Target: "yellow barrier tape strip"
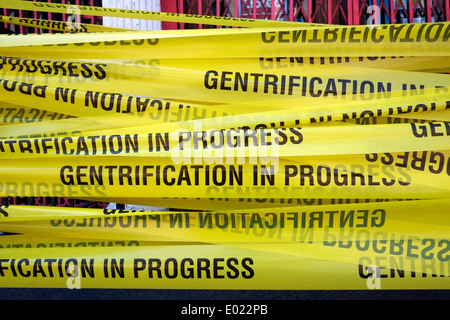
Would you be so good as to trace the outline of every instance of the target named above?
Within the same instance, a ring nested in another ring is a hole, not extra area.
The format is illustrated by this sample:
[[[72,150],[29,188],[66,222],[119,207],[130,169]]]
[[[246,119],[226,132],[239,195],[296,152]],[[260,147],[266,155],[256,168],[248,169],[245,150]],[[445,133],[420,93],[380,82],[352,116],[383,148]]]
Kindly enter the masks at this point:
[[[297,99],[287,100],[282,103],[278,101],[265,101],[249,103],[236,103],[224,105],[194,105],[158,99],[141,99],[142,103],[138,113],[111,114],[78,118],[53,111],[18,106],[0,102],[0,117],[4,124],[15,124],[0,129],[0,137],[12,139],[16,138],[57,136],[110,129],[133,130],[160,130],[162,123],[165,131],[182,129],[187,130],[219,130],[231,127],[252,129],[281,128],[293,127],[340,121],[344,121],[343,125],[348,123],[361,124],[384,124],[413,123],[419,121],[448,121],[450,117],[449,109],[450,103],[446,94],[422,94],[415,96],[413,105],[403,94],[391,93],[389,99],[362,100],[355,97],[342,99],[347,102],[336,103],[330,99],[322,99],[323,108],[308,104],[306,99]],[[69,90],[60,90],[61,99],[65,100],[64,95],[68,96]],[[44,119],[61,121],[47,122],[46,126],[40,125]],[[25,104],[33,105],[33,99],[23,100]],[[383,117],[379,114],[394,115]]]
[[[387,69],[411,71],[429,72],[436,73],[449,73],[450,69],[450,58],[445,56],[439,57],[396,57],[376,56],[368,57],[363,56],[359,57],[310,57],[259,57],[261,67],[265,70],[279,69],[302,65],[332,65],[353,66],[367,68]],[[166,65],[171,63],[163,60],[155,59],[159,65]]]
[[[111,240],[107,239],[103,240],[95,239],[78,239],[63,237],[56,237],[47,235],[27,234],[18,234],[10,235],[10,234],[1,236],[0,241],[0,250],[9,249],[28,248],[26,249],[37,248],[65,248],[88,247],[111,247],[124,246],[126,247],[131,246],[162,245],[167,245],[167,243],[143,241],[131,240]],[[182,243],[173,242],[171,245],[177,245]]]
[[[403,250],[403,239],[405,235],[419,243],[426,244],[422,239],[432,240],[441,247],[439,259],[446,263],[448,256],[445,247],[449,245],[446,237],[450,223],[446,211],[448,207],[448,200],[417,201],[340,205],[300,208],[293,207],[281,209],[273,208],[259,210],[255,209],[219,212],[134,212],[123,210],[91,210],[90,214],[81,209],[58,210],[29,208],[2,208],[3,212],[10,215],[0,221],[0,228],[14,233],[20,230],[26,234],[71,238],[78,240],[120,240],[128,243],[132,241],[155,243],[203,243],[224,244],[240,247],[255,244],[268,244],[271,249],[258,249],[294,255],[314,256],[315,247],[325,247],[329,253],[342,252],[343,258],[331,258],[343,262],[349,262],[362,251],[367,257],[377,253],[389,253],[408,256],[410,252]],[[416,263],[405,269],[409,271],[424,271],[420,265]],[[432,210],[433,214],[423,215],[425,210]],[[429,246],[427,250],[429,260],[432,257]],[[419,258],[418,254],[410,255],[414,258]],[[297,243],[307,243],[306,247]],[[328,259],[325,254],[322,259]]]
[[[125,29],[109,27],[101,25],[88,24],[84,23],[71,22],[59,21],[55,21],[42,19],[20,18],[4,16],[0,16],[0,21],[11,24],[44,29],[67,32],[84,33],[89,32],[122,31],[132,31],[129,29]]]
[[[18,124],[0,129],[0,136],[14,137],[18,135],[46,133],[74,130],[86,132],[108,129],[160,131],[173,131],[182,129],[190,131],[201,129],[206,130],[233,128],[237,129],[242,128],[262,129],[269,128],[282,128],[336,121],[346,121],[377,117],[381,119],[386,116],[384,123],[397,123],[388,119],[402,115],[410,118],[444,120],[450,106],[448,93],[435,93],[434,89],[426,90],[421,94],[408,96],[403,92],[389,92],[389,98],[362,99],[362,96],[354,95],[343,96],[339,100],[333,97],[303,98],[287,100],[271,100],[219,105],[203,105],[143,97],[133,97],[127,95],[65,89],[61,87],[54,88],[7,82],[4,99],[10,101],[19,101],[29,109],[40,109],[43,116],[63,120],[50,123],[44,127],[37,124]],[[9,108],[10,104],[3,104],[4,122],[9,121],[15,123],[16,118],[24,117],[24,107]],[[66,113],[75,114],[82,117],[77,119],[71,118]],[[95,113],[99,115],[86,116]]]
[[[325,125],[350,125],[387,124],[412,123],[432,121],[448,122],[450,118],[449,101],[425,103],[418,102],[422,99],[416,99],[416,107],[407,103],[397,103],[394,99],[390,99],[386,107],[386,112],[399,113],[395,116],[380,117],[375,115],[379,112],[366,108],[366,104],[345,104],[341,115],[334,108],[340,105],[328,105],[334,112],[321,112],[314,107],[303,107],[299,109],[259,112],[249,113],[252,105],[237,105],[242,108],[233,115],[228,115],[224,112],[212,107],[195,107],[182,104],[171,104],[167,101],[151,100],[165,108],[159,108],[139,117],[116,115],[107,115],[77,118],[63,114],[35,108],[18,107],[0,102],[0,119],[4,125],[0,130],[0,139],[33,139],[53,137],[73,136],[94,134],[95,131],[116,130],[121,133],[146,130],[147,134],[153,130],[157,131],[155,136],[163,136],[160,131],[162,125],[165,132],[177,135],[183,131],[203,131],[203,140],[207,141],[206,137],[216,130],[221,130],[233,125],[236,129],[243,128],[257,130],[269,128],[273,129],[278,128],[284,130],[289,127],[296,128],[300,123],[302,127]],[[423,111],[424,108],[444,108],[442,111]],[[233,105],[229,105],[230,110],[235,109]],[[42,121],[46,121],[46,125],[42,126]],[[254,104],[260,108],[264,105]],[[247,112],[242,114],[237,113],[242,111]],[[193,121],[187,120],[182,119],[194,119]]]
[[[213,25],[240,27],[264,27],[289,26],[317,26],[317,24],[312,24],[286,21],[270,20],[249,19],[234,17],[227,17],[187,14],[163,12],[156,12],[140,10],[134,10],[80,5],[53,3],[48,3],[6,0],[0,0],[0,6],[7,9],[13,9],[44,12],[67,13],[77,12],[75,14],[94,16],[106,16],[120,18],[136,19],[155,20],[173,22]]]
[[[2,159],[43,158],[74,156],[97,156],[100,162],[102,157],[107,156],[132,157],[172,158],[179,163],[196,163],[208,158],[217,163],[228,163],[246,159],[310,156],[336,155],[410,151],[445,150],[449,148],[450,123],[446,122],[438,122],[418,124],[414,123],[386,124],[359,126],[351,125],[319,126],[311,126],[275,129],[268,128],[260,129],[203,129],[200,121],[192,130],[182,128],[164,131],[138,128],[127,128],[123,130],[115,130],[93,131],[83,135],[62,134],[58,137],[0,139],[0,154]]]
[[[449,160],[448,150],[421,152],[407,152],[345,156],[315,157],[302,157],[289,159],[267,158],[254,159],[253,163],[236,162],[218,164],[213,161],[197,162],[189,164],[179,164],[179,159],[142,157],[62,157],[49,158],[2,160],[0,191],[0,196],[37,196],[81,198],[115,198],[156,197],[217,198],[242,198],[244,194],[250,198],[336,198],[337,193],[343,199],[366,198],[370,199],[397,198],[403,199],[414,198],[425,199],[445,197],[449,195]]]
[[[72,119],[76,117],[65,114],[57,113],[46,110],[36,108],[24,107],[13,104],[2,102],[0,100],[0,125],[17,124],[22,124],[24,123],[28,125],[32,123],[39,123],[52,121],[71,118]]]
[[[408,118],[425,120],[430,121],[450,121],[450,111],[448,110],[443,110],[439,111],[432,111],[419,114],[409,115],[398,115],[397,118],[404,119],[408,119]]]
[[[448,199],[419,200],[326,205],[318,206],[258,209],[252,208],[244,210],[227,210],[220,212],[187,212],[120,210],[114,209],[54,208],[19,206],[1,206],[0,229],[9,232],[38,233],[67,238],[116,239],[152,241],[165,238],[169,241],[187,241],[220,244],[247,242],[274,242],[287,243],[295,241],[294,229],[314,229],[314,242],[323,242],[326,236],[337,236],[343,230],[349,232],[351,228],[363,228],[380,232],[406,233],[411,236],[430,237],[437,239],[445,239],[450,223],[450,219],[447,214],[450,204]],[[269,235],[270,228],[276,231]],[[423,214],[428,210],[432,210],[430,214]]]
[[[237,63],[230,60],[221,66],[215,62],[210,65],[205,61],[202,66],[194,62],[190,66],[184,65],[177,67],[173,64],[168,67],[160,66],[142,66],[87,62],[76,62],[24,59],[4,59],[0,71],[0,89],[2,101],[32,107],[43,105],[43,109],[53,108],[54,112],[82,115],[118,112],[123,113],[140,112],[148,108],[148,104],[152,105],[150,98],[186,101],[205,104],[232,103],[246,103],[253,102],[274,100],[270,109],[277,108],[280,102],[293,105],[298,102],[317,104],[323,98],[325,105],[349,102],[354,104],[358,101],[363,104],[380,99],[394,98],[399,94],[412,102],[423,94],[435,94],[444,97],[448,96],[450,84],[448,75],[368,68],[358,68],[346,66],[304,66],[266,71],[257,63]],[[61,106],[67,106],[68,110],[61,110]],[[225,106],[226,112],[230,112],[230,108]]]
[[[1,208],[10,215],[1,219],[1,228],[8,228],[10,219],[24,230],[39,234],[45,229],[47,235],[56,235],[55,241],[64,233],[71,236],[65,241],[70,243],[70,238],[74,237],[82,243],[92,235],[99,241],[93,242],[99,246],[111,239],[120,240],[119,247],[134,240],[136,247],[129,245],[130,252],[141,245],[140,241],[176,241],[188,243],[199,241],[198,245],[205,243],[229,244],[232,250],[250,249],[270,254],[277,253],[314,261],[318,259],[325,265],[332,263],[346,263],[354,266],[363,261],[385,261],[389,259],[391,263],[401,263],[403,272],[420,274],[425,278],[434,274],[438,268],[441,276],[448,277],[448,253],[449,241],[446,237],[450,223],[447,213],[450,204],[448,200],[417,201],[342,205],[282,209],[237,211],[217,213],[193,212],[129,212],[121,210],[54,209],[17,207]],[[27,221],[20,217],[21,213],[25,213],[25,219],[30,219],[27,227]],[[422,213],[431,209],[432,213],[426,215]],[[3,250],[2,254],[7,255],[9,250]],[[33,254],[33,245],[28,250]],[[16,242],[15,249],[21,246]],[[4,245],[8,248],[8,242]]]
[[[383,254],[373,258],[361,257],[358,263],[354,264],[323,260],[315,257],[305,257],[259,251],[259,245],[248,248],[235,248],[217,245],[173,245],[169,249],[163,246],[77,248],[65,249],[26,249],[4,250],[0,253],[1,287],[90,288],[135,288],[158,289],[266,289],[274,290],[343,289],[367,290],[376,288],[381,289],[448,289],[449,282],[439,265],[424,273],[417,273],[400,269],[406,266],[409,260],[400,258],[392,258],[388,262]],[[376,273],[381,276],[375,278]]]
[[[15,57],[38,57],[58,59],[78,59],[81,52],[88,50],[91,59],[122,59],[126,56],[130,59],[153,58],[163,59],[184,58],[205,58],[212,57],[221,58],[264,57],[329,57],[392,56],[448,56],[450,29],[450,22],[401,25],[384,25],[377,29],[369,26],[320,27],[310,28],[278,28],[270,32],[266,28],[235,29],[191,30],[163,32],[125,32],[73,34],[64,34],[48,36],[37,35],[15,36],[0,36],[3,55]],[[19,47],[32,44],[31,48]],[[183,47],[182,51],[175,48]]]

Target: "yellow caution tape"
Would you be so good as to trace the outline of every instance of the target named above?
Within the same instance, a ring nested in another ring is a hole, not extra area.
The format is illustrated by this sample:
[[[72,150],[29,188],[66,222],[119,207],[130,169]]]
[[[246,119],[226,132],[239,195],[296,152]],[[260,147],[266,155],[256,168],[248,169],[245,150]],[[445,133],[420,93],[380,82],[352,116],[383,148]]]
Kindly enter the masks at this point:
[[[46,29],[65,32],[73,32],[78,33],[94,32],[117,31],[130,31],[132,30],[117,28],[109,27],[101,25],[90,24],[74,22],[56,21],[42,19],[20,18],[4,16],[0,16],[0,21],[11,24],[37,28],[42,29]]]
[[[86,288],[134,288],[157,289],[266,289],[274,290],[327,289],[444,289],[448,287],[448,277],[439,275],[440,270],[434,270],[436,276],[430,273],[418,274],[400,269],[405,263],[403,259],[400,266],[397,261],[385,261],[383,255],[376,260],[362,258],[360,264],[329,262],[314,258],[259,251],[257,247],[253,249],[243,249],[217,245],[174,245],[169,248],[161,246],[98,248],[26,249],[4,250],[0,253],[1,287]]]
[[[23,124],[40,123],[44,122],[72,118],[76,118],[73,116],[49,111],[36,108],[22,107],[15,104],[6,103],[0,101],[0,125],[15,124]]]
[[[311,232],[312,242],[323,242],[328,237],[335,237],[344,232],[352,233],[352,228],[362,228],[371,232],[404,233],[414,237],[432,237],[438,240],[445,239],[450,223],[447,213],[449,200],[438,200],[419,200],[349,204],[342,204],[280,208],[275,207],[258,209],[230,210],[207,212],[187,212],[120,210],[114,209],[46,208],[37,207],[7,206],[1,208],[0,228],[8,232],[37,233],[59,238],[132,240],[151,241],[179,241],[217,244],[275,242],[282,244],[296,241],[295,231]],[[428,215],[424,215],[424,210],[434,210]]]
[[[449,57],[408,57],[404,56],[400,57],[378,56],[344,57],[328,57],[259,57],[261,67],[265,70],[284,69],[297,65],[331,65],[354,66],[367,68],[388,69],[411,71],[429,72],[436,73],[448,73],[450,69],[450,61]],[[158,60],[162,65],[166,65],[171,62]]]
[[[404,123],[393,125],[385,124],[361,126],[308,126],[304,127],[247,129],[202,129],[201,121],[191,129],[181,127],[175,130],[159,131],[143,128],[130,128],[89,132],[82,135],[74,133],[61,132],[57,136],[6,138],[0,140],[0,154],[2,159],[45,158],[75,156],[96,156],[99,162],[102,156],[172,158],[175,163],[202,163],[204,159],[212,159],[204,161],[219,163],[236,163],[242,159],[243,163],[256,159],[307,156],[337,155],[409,151],[446,150],[449,146],[450,125],[448,122]]]
[[[102,240],[96,239],[80,239],[74,240],[73,238],[61,237],[62,238],[43,235],[37,235],[34,233],[30,234],[25,234],[3,235],[0,242],[0,250],[9,249],[28,248],[26,249],[37,248],[66,248],[89,247],[101,247],[134,246],[155,245],[162,244],[157,242],[155,243],[143,241],[132,240],[128,241],[122,240],[112,240],[106,239]]]
[[[232,26],[244,28],[156,31],[122,31],[0,36],[2,55],[0,62],[0,197],[64,197],[173,208],[177,211],[142,211],[0,206],[0,231],[14,234],[0,235],[0,283],[1,287],[232,289],[447,289],[449,285],[450,106],[449,53],[450,22],[369,26],[335,26],[163,13],[82,6],[74,9],[80,14]],[[2,8],[62,13],[75,7],[52,3],[0,0]],[[69,24],[2,17],[2,21],[63,30]]]
[[[33,221],[38,231],[41,225],[58,233],[77,234],[77,240],[65,239],[66,247],[61,248],[54,245],[62,238],[55,237],[53,245],[36,247],[38,240],[26,247],[10,238],[0,254],[2,286],[21,286],[32,286],[38,278],[40,286],[63,287],[72,273],[64,273],[70,263],[79,266],[81,286],[85,288],[101,287],[116,288],[174,288],[285,289],[367,289],[370,266],[379,272],[378,280],[384,289],[420,289],[443,288],[448,285],[449,240],[446,236],[450,222],[447,216],[449,201],[431,200],[396,203],[323,206],[283,210],[253,210],[216,213],[200,212],[180,213],[148,212],[132,213],[115,210],[105,210],[103,219],[94,213],[92,217],[79,217],[73,208],[73,218]],[[138,245],[141,238],[158,238],[162,245]],[[88,239],[81,236],[84,231],[87,236],[96,235],[98,245],[83,245]],[[3,217],[1,221],[12,219],[15,211],[28,211],[20,208],[2,208],[4,212],[11,213],[11,217]],[[176,242],[169,248],[162,243],[177,239],[187,242],[181,246]],[[273,270],[277,270],[287,278],[273,277]],[[111,240],[115,236],[116,246],[101,245]],[[308,281],[292,282],[299,275]],[[278,267],[267,263],[276,257]],[[231,265],[247,272],[238,274]],[[217,280],[231,277],[226,283]],[[200,241],[194,245],[190,240]],[[431,209],[433,213],[423,214]],[[2,227],[9,224],[2,221]],[[136,245],[129,245],[134,240]],[[224,268],[232,272],[226,273]]]
[[[162,123],[165,130],[203,130],[224,129],[229,127],[254,129],[283,128],[323,124],[339,121],[343,121],[342,125],[351,123],[360,124],[385,124],[412,123],[420,121],[450,121],[448,94],[422,94],[415,96],[414,104],[410,104],[404,93],[391,93],[389,99],[362,100],[356,95],[342,98],[343,102],[320,98],[325,105],[319,109],[316,105],[306,103],[307,98],[287,100],[282,103],[275,101],[264,101],[249,103],[235,103],[224,105],[203,105],[148,98],[136,99],[136,113],[113,113],[100,116],[86,116],[80,103],[80,119],[55,111],[60,109],[56,103],[51,111],[32,107],[34,99],[22,100],[24,104],[29,104],[29,108],[6,103],[0,103],[0,118],[3,124],[16,124],[0,129],[0,137],[12,139],[18,137],[45,137],[58,135],[77,134],[116,128],[129,131],[144,128],[148,131],[159,130]],[[62,101],[69,100],[69,90],[56,89],[55,93]],[[45,120],[60,120],[71,119],[66,121],[48,122],[45,127],[39,123]],[[48,110],[50,104],[43,105]],[[68,111],[77,114],[73,109]],[[383,114],[388,116],[377,116]]]
[[[312,24],[286,21],[249,19],[234,17],[227,17],[187,14],[164,12],[156,12],[140,10],[134,10],[118,8],[112,8],[69,4],[51,3],[38,3],[22,1],[6,0],[0,0],[0,6],[7,9],[14,9],[43,12],[64,13],[75,12],[80,15],[99,16],[106,16],[119,18],[156,20],[174,22],[212,25],[242,27],[264,27],[289,26],[318,26],[318,24]]]
[[[194,161],[182,163],[180,158],[124,157],[91,156],[85,157],[53,157],[47,158],[2,160],[0,191],[0,196],[52,196],[78,198],[97,198],[170,197],[174,196],[192,198],[242,198],[244,194],[251,198],[321,198],[328,199],[337,197],[350,199],[361,198],[428,198],[449,197],[449,158],[448,151],[435,151],[409,152],[344,156],[300,157],[296,159],[283,159],[266,157],[245,159],[239,158],[229,164],[203,158],[203,162]]]
[[[30,107],[42,106],[40,108],[78,116],[106,113],[138,113],[157,108],[160,112],[165,102],[155,101],[161,99],[199,104],[248,103],[235,106],[235,110],[262,110],[261,105],[274,110],[286,106],[298,105],[314,104],[316,113],[318,101],[324,105],[351,104],[360,106],[371,103],[375,115],[384,115],[376,106],[383,104],[379,99],[390,99],[402,103],[414,104],[422,95],[431,94],[425,99],[448,98],[450,83],[447,75],[394,70],[379,70],[372,68],[361,68],[338,66],[315,66],[309,65],[266,71],[257,63],[226,61],[214,61],[209,66],[207,62],[178,65],[174,63],[167,66],[149,66],[123,65],[111,63],[77,62],[10,58],[3,60],[0,72],[0,89],[2,101]],[[233,107],[225,106],[220,111],[230,113]],[[396,114],[395,108],[389,115]],[[426,110],[437,110],[430,107]]]
[[[450,22],[445,22],[433,23],[390,25],[384,25],[379,28],[373,28],[369,26],[320,27],[308,28],[300,27],[278,28],[269,32],[267,28],[200,30],[186,30],[181,33],[171,31],[125,32],[73,34],[66,34],[47,36],[37,35],[15,36],[2,36],[0,43],[4,56],[62,59],[79,59],[81,52],[88,50],[91,59],[122,59],[126,56],[130,59],[154,58],[161,59],[200,58],[285,57],[323,57],[400,56],[448,56]],[[32,48],[17,47],[32,44]],[[177,50],[181,46],[183,51]]]

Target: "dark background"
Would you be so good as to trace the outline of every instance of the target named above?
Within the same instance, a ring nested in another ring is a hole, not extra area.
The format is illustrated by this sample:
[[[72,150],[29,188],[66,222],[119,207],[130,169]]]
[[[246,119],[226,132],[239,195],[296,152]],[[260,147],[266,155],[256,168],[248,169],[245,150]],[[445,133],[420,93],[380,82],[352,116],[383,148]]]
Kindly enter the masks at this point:
[[[450,300],[450,290],[322,290],[222,290],[167,290],[119,289],[115,290],[107,289],[44,289],[0,288],[0,300],[181,300],[185,301],[206,300],[286,300],[294,301],[297,300],[417,300]]]

